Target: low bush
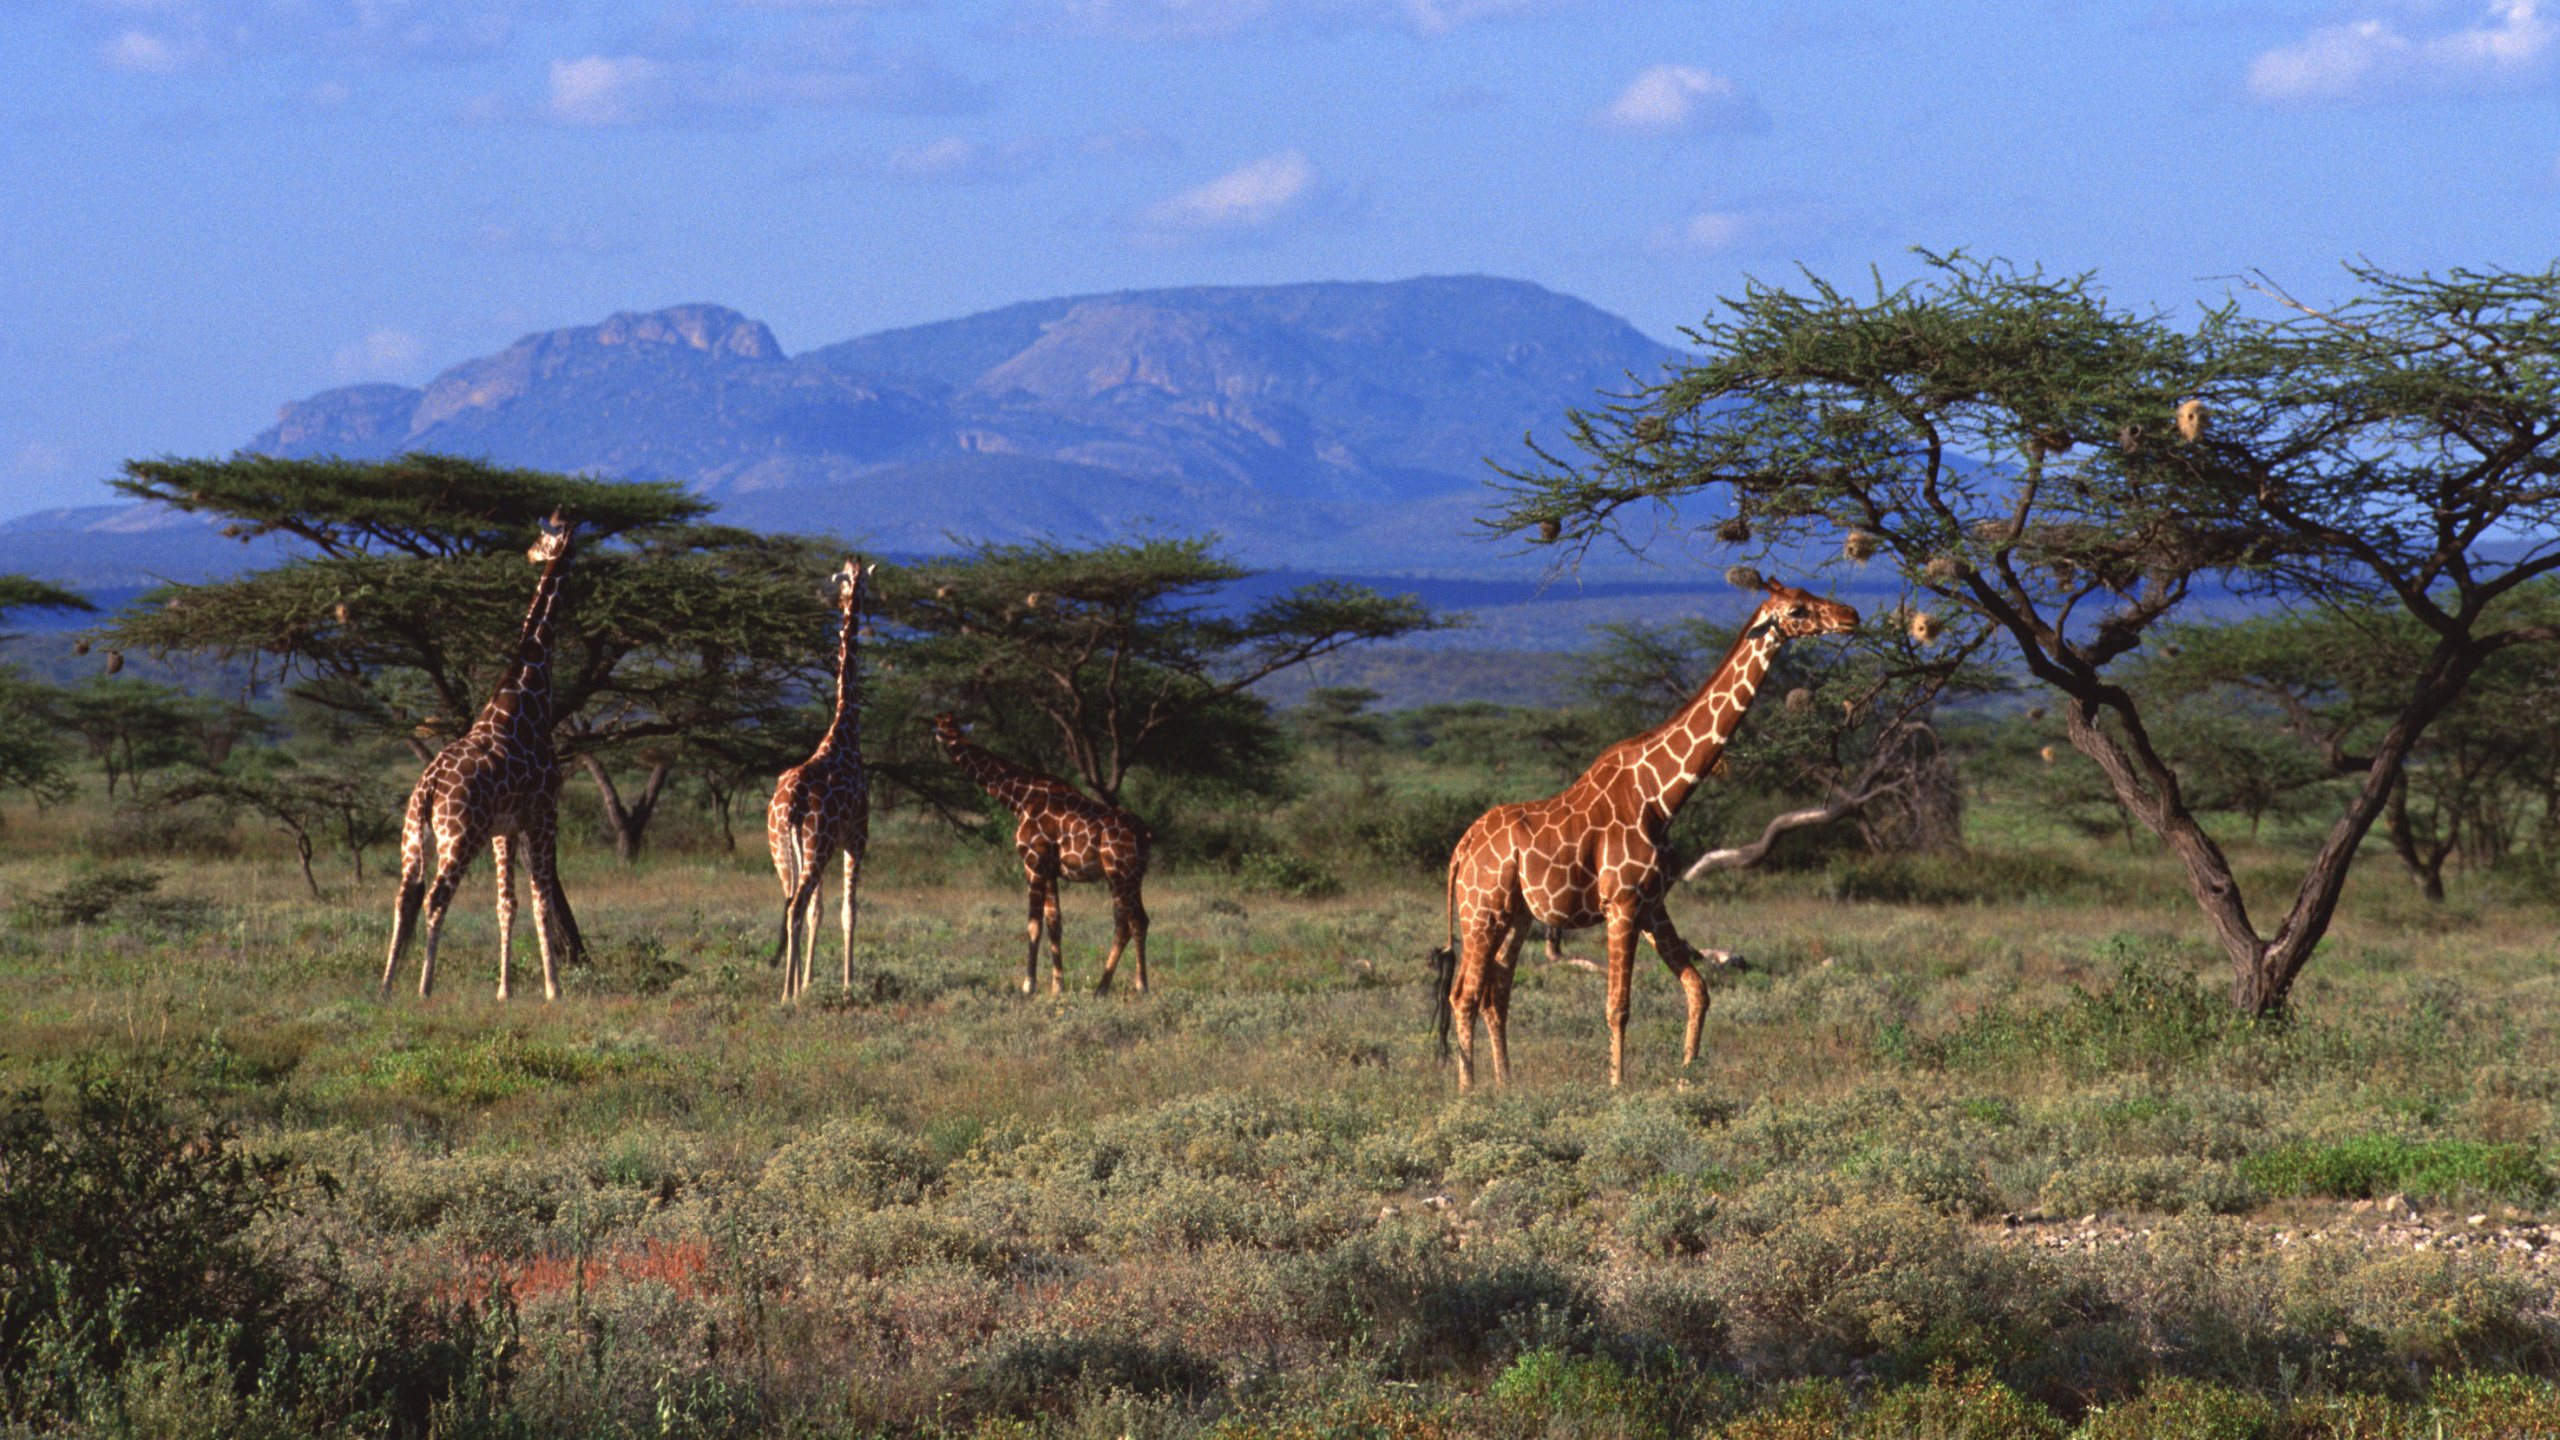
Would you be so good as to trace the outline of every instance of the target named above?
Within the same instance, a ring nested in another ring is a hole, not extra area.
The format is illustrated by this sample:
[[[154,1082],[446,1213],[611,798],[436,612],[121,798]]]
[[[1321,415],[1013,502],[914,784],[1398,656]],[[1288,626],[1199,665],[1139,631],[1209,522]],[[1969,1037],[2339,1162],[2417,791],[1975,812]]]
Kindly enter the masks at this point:
[[[2555,1193],[2555,1177],[2534,1146],[2519,1143],[2493,1144],[2468,1140],[2412,1140],[2392,1135],[2367,1135],[2334,1142],[2297,1142],[2243,1158],[2238,1167],[2241,1177],[2272,1195],[2362,1200],[2397,1193],[2431,1199],[2486,1197],[2526,1204],[2546,1203]]]

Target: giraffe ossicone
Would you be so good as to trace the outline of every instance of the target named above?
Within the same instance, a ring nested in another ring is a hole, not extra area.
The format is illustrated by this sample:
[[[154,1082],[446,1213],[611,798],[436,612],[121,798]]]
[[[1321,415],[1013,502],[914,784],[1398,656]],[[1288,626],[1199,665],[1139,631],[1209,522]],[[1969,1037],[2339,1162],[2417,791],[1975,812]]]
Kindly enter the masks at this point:
[[[546,1001],[558,998],[558,954],[578,944],[577,925],[559,883],[556,860],[557,800],[563,777],[551,737],[554,714],[551,670],[561,582],[573,547],[570,514],[563,506],[546,521],[526,558],[542,567],[510,667],[468,731],[429,760],[403,811],[401,879],[381,993],[386,999],[424,908],[424,940],[419,972],[419,995],[431,994],[443,918],[463,875],[484,844],[491,850],[495,870],[499,935],[498,999],[510,998],[515,895],[514,860],[518,841],[531,878]],[[430,848],[436,858],[431,890],[426,872]]]
[[[1636,939],[1647,938],[1683,989],[1688,1008],[1683,1063],[1692,1063],[1698,1052],[1708,1000],[1696,949],[1676,933],[1665,906],[1669,822],[1703,777],[1721,764],[1723,750],[1782,646],[1790,639],[1852,631],[1860,619],[1851,607],[1769,580],[1766,594],[1715,671],[1677,712],[1652,730],[1610,746],[1572,785],[1551,798],[1495,806],[1474,822],[1452,853],[1447,878],[1448,946],[1434,954],[1447,1007],[1441,1013],[1443,1043],[1455,1029],[1460,1089],[1473,1087],[1475,1021],[1482,1014],[1497,1082],[1509,1082],[1507,1023],[1511,987],[1521,945],[1533,920],[1548,927],[1551,956],[1558,931],[1606,924],[1608,941],[1606,1014],[1610,1029],[1610,1082],[1621,1083]]]
[[[953,762],[1017,817],[1015,843],[1029,890],[1028,951],[1022,989],[1027,995],[1036,989],[1041,939],[1047,934],[1051,959],[1050,988],[1054,994],[1064,987],[1058,888],[1062,881],[1102,881],[1111,893],[1115,936],[1095,988],[1097,994],[1108,993],[1124,949],[1135,943],[1135,988],[1148,989],[1146,949],[1148,918],[1140,892],[1154,833],[1130,812],[1086,796],[1060,779],[1007,762],[968,740],[954,716],[945,713],[934,720],[935,735]]]
[[[857,663],[862,611],[877,564],[865,567],[849,555],[833,579],[834,603],[840,614],[835,705],[828,728],[808,760],[779,776],[766,818],[768,846],[786,898],[777,953],[783,967],[783,999],[793,999],[810,984],[816,943],[815,904],[826,867],[839,851],[845,859],[840,914],[843,945],[840,985],[850,990],[859,877],[868,841],[868,782],[860,747],[861,690]]]

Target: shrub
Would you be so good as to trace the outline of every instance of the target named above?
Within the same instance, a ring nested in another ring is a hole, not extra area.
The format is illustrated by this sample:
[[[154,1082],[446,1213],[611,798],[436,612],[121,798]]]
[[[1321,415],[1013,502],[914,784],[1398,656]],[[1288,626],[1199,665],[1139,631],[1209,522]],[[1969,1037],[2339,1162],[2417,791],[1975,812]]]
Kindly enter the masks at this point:
[[[2093,1412],[2085,1420],[2073,1440],[2153,1440],[2157,1437],[2174,1437],[2178,1440],[2269,1440],[2276,1420],[2273,1406],[2262,1397],[2210,1383],[2171,1377],[2156,1381],[2137,1398]]]
[[[1907,1200],[1855,1199],[1711,1250],[1703,1261],[1729,1297],[1737,1347],[1788,1368],[1821,1372],[1842,1370],[1859,1361],[1880,1362],[1887,1371],[1917,1375],[1939,1360],[1969,1367],[2003,1365],[2040,1353],[2087,1297],[2048,1262],[2027,1252],[1976,1240],[1958,1225]]]
[[[2415,1141],[2388,1135],[2368,1135],[2335,1142],[2297,1142],[2242,1159],[2239,1169],[2244,1178],[2274,1195],[2363,1199],[2394,1193],[2443,1198],[2470,1195],[2492,1196],[2522,1203],[2546,1202],[2555,1192],[2554,1177],[2532,1146],[2459,1140]]]
[[[778,1150],[767,1163],[759,1186],[769,1194],[789,1197],[819,1209],[850,1207],[869,1209],[918,1202],[941,1177],[943,1162],[919,1141],[868,1117],[835,1118]]]
[[[290,1301],[293,1273],[250,1241],[252,1227],[285,1204],[289,1160],[246,1155],[227,1126],[189,1126],[170,1119],[158,1097],[128,1082],[90,1076],[73,1084],[60,1117],[48,1112],[41,1092],[19,1092],[0,1111],[0,1402],[12,1416],[42,1413],[59,1402],[45,1374],[109,1374],[190,1332],[199,1351],[217,1325],[227,1323],[224,1360],[231,1373],[255,1374],[281,1329],[297,1318]],[[36,1365],[38,1350],[49,1351],[50,1364]]]
[[[77,876],[58,889],[19,902],[21,912],[42,923],[60,926],[97,924],[121,904],[154,892],[164,879],[159,873],[132,866],[105,866]]]
[[[2059,1440],[2065,1429],[2048,1411],[1996,1380],[1988,1371],[1977,1369],[1958,1380],[1951,1366],[1940,1365],[1925,1385],[1904,1386],[1884,1393],[1854,1424],[1851,1434],[1881,1440]]]

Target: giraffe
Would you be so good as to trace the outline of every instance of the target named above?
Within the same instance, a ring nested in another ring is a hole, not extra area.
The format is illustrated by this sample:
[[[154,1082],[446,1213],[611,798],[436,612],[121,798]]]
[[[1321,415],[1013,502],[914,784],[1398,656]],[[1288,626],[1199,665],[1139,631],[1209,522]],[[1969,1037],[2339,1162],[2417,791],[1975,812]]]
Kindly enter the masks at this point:
[[[1016,845],[1029,889],[1028,952],[1022,990],[1027,995],[1036,989],[1040,944],[1045,929],[1050,948],[1052,993],[1063,989],[1058,888],[1062,880],[1105,882],[1114,907],[1114,937],[1094,993],[1108,994],[1124,948],[1134,940],[1137,990],[1148,989],[1146,944],[1149,921],[1140,893],[1153,833],[1131,813],[1087,797],[1059,779],[1006,762],[967,740],[953,716],[944,713],[933,722],[936,736],[952,760],[1017,817]]]
[[[1447,879],[1448,947],[1435,953],[1447,1009],[1441,1016],[1443,1042],[1455,1022],[1460,1090],[1472,1087],[1474,1027],[1481,1008],[1497,1083],[1510,1081],[1506,1028],[1513,970],[1532,918],[1556,930],[1607,924],[1607,1002],[1611,1085],[1621,1084],[1636,936],[1647,937],[1684,990],[1688,1010],[1683,1064],[1696,1059],[1708,999],[1695,948],[1676,934],[1665,907],[1667,827],[1703,775],[1713,769],[1780,648],[1791,638],[1849,631],[1859,623],[1855,609],[1773,581],[1726,657],[1688,702],[1656,728],[1611,746],[1568,788],[1554,797],[1495,806],[1473,823],[1452,854]]]
[[[814,908],[826,867],[840,849],[845,859],[840,917],[844,943],[841,984],[850,989],[857,886],[868,839],[868,780],[860,749],[861,694],[856,645],[862,608],[876,565],[866,568],[849,556],[834,580],[842,624],[839,638],[835,708],[828,729],[809,759],[779,777],[766,817],[768,845],[786,898],[778,952],[784,968],[783,999],[790,1000],[809,985],[817,940]]]
[[[511,945],[516,904],[513,860],[518,839],[531,875],[546,1002],[559,996],[555,950],[574,947],[576,928],[556,873],[557,796],[563,779],[551,738],[553,715],[551,668],[561,580],[571,552],[571,528],[565,509],[555,511],[526,557],[542,567],[513,661],[469,731],[430,759],[404,808],[402,865],[392,941],[380,991],[387,998],[425,902],[424,948],[419,971],[419,995],[431,994],[441,924],[462,876],[485,842],[494,858],[499,936],[498,999],[511,996]],[[432,891],[428,889],[426,867],[431,837],[437,860]]]

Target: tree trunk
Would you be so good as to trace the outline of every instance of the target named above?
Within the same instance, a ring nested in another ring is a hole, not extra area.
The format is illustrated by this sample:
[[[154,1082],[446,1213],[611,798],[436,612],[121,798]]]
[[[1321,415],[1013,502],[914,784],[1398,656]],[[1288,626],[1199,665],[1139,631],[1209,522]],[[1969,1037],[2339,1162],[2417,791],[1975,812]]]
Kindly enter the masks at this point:
[[[2407,782],[2404,776],[2394,787],[2386,811],[2385,829],[2388,840],[2425,898],[2440,903],[2446,898],[2441,872],[2452,847],[2446,844],[2420,845],[2408,813]]]
[[[626,866],[634,864],[644,844],[646,828],[653,817],[672,766],[663,762],[653,765],[639,795],[627,806],[605,766],[592,752],[579,758],[596,784],[606,822],[615,839],[617,859]]]
[[[2306,872],[2294,900],[2270,937],[2258,935],[2226,858],[2186,807],[2175,774],[2152,747],[2128,694],[2074,675],[2067,683],[2047,673],[2072,698],[2063,708],[2072,743],[2099,764],[2126,810],[2170,846],[2187,870],[2191,892],[2233,965],[2235,1005],[2256,1017],[2276,1018],[2287,1008],[2291,986],[2331,922],[2356,853],[2403,777],[2403,767],[2418,738],[2465,685],[2482,658],[2444,648],[2416,676],[2410,700],[2376,746],[2361,789],[2338,818]],[[2115,712],[2123,735],[2112,735],[2097,723],[2101,708]]]

